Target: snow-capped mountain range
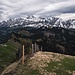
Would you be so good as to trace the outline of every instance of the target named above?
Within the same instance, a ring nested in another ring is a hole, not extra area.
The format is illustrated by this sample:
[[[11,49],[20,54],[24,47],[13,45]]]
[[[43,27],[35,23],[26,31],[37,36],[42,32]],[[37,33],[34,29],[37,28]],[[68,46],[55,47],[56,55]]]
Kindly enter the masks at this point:
[[[59,18],[52,17],[48,18],[44,18],[32,16],[28,16],[26,17],[17,18],[13,19],[8,19],[10,20],[0,22],[0,27],[20,27],[18,26],[27,27],[42,27],[40,26],[49,27],[57,27],[70,28],[75,28],[75,19],[73,19],[65,20],[65,21]]]

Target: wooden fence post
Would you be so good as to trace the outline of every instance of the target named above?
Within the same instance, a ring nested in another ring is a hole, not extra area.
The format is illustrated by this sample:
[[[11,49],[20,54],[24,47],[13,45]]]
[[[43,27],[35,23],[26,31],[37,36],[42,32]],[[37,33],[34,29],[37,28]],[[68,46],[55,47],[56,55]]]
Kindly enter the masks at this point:
[[[32,44],[32,55],[34,52],[34,44]]]
[[[41,52],[42,50],[42,45],[41,47]]]
[[[37,45],[37,51],[39,51],[39,45]]]
[[[36,52],[36,42],[35,44],[35,54]]]
[[[24,64],[24,46],[23,44],[22,56],[22,64]]]

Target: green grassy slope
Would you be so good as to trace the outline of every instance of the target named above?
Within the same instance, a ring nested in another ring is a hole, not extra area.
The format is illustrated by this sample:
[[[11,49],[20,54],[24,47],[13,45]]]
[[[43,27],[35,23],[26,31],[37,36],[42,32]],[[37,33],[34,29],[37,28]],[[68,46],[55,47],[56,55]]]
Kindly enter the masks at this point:
[[[72,75],[73,71],[75,71],[75,57],[70,56],[68,55],[64,55],[55,53],[47,52],[37,52],[34,56],[30,58],[27,62],[25,60],[25,65],[18,65],[18,67],[14,70],[15,74],[16,75]],[[15,75],[14,74],[12,71],[13,74],[11,75]]]
[[[44,68],[49,72],[54,72],[58,74],[56,75],[72,75],[72,72],[75,71],[75,59],[70,59],[72,58],[68,59],[70,58],[65,58],[63,59],[59,62],[53,62],[53,61],[47,64],[49,65],[48,66]]]
[[[9,40],[8,42],[3,45],[0,45],[0,71],[1,73],[3,69],[13,61],[16,57],[16,52],[18,49],[20,44],[16,42],[12,41],[14,40]],[[5,45],[7,46],[4,46]]]

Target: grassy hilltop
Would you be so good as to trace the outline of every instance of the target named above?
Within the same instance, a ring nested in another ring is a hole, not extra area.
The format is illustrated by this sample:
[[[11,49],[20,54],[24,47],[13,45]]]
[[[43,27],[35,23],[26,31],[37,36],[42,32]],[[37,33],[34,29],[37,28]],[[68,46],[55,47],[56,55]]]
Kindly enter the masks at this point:
[[[72,56],[61,54],[49,52],[36,52],[38,53],[34,54],[35,55],[29,58],[30,59],[25,60],[25,64],[23,66],[21,63],[17,65],[18,66],[14,69],[9,71],[7,70],[6,72],[8,73],[3,75],[72,75],[75,70],[75,57],[73,56]],[[12,69],[12,65],[11,68],[9,69]],[[13,66],[14,68],[14,65]]]

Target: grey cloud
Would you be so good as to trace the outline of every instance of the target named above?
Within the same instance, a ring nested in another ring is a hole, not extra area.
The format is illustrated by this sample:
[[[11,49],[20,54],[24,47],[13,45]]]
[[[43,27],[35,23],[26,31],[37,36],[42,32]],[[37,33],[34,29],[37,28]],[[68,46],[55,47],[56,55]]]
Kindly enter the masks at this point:
[[[59,10],[59,12],[66,13],[75,13],[75,6],[70,6],[72,7],[68,7],[61,9],[63,10]]]
[[[67,13],[75,13],[75,8],[74,10],[75,6],[75,1],[73,0],[66,0],[68,1],[65,0],[65,1],[52,4],[44,9],[36,13],[37,14],[43,16],[43,15],[47,17],[50,16],[56,16]]]
[[[62,14],[67,13],[75,13],[75,8],[74,10],[75,5],[75,1],[73,0],[0,0],[0,20],[5,20],[11,18],[20,17],[26,15],[39,15],[45,17],[43,16],[47,17],[61,15],[62,12]],[[46,9],[47,6],[51,5],[52,6],[47,8],[49,9]]]
[[[31,15],[35,13],[36,12],[38,12],[36,11],[34,12],[23,12],[19,13],[9,16],[8,17],[8,18],[12,18],[21,17],[27,15]]]
[[[0,11],[0,16],[3,12],[4,11]]]

